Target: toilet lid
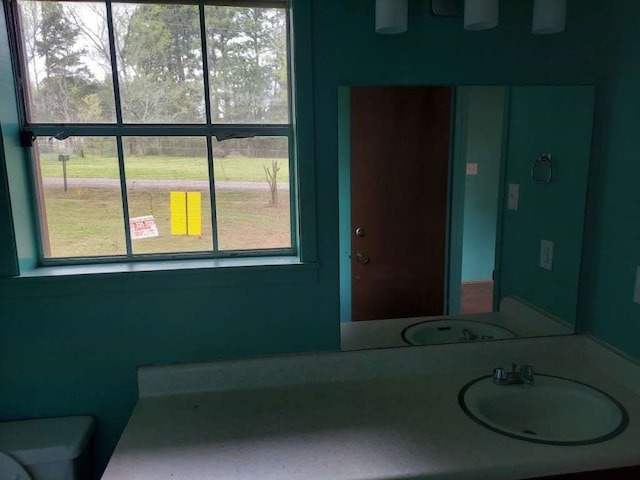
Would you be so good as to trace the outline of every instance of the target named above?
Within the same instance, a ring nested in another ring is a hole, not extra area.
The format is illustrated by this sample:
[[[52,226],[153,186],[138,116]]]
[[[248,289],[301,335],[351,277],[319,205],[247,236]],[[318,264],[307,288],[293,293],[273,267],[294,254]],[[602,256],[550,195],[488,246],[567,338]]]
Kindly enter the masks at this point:
[[[31,476],[28,473],[19,463],[10,456],[4,453],[0,452],[0,478],[4,480],[32,480]]]

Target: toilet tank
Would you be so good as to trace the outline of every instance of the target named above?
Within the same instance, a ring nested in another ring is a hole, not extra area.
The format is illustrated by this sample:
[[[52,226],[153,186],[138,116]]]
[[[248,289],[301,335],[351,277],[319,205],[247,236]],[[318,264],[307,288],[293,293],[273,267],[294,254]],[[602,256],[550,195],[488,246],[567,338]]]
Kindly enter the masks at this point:
[[[88,446],[95,427],[95,420],[89,416],[64,417],[37,419],[0,423],[0,451],[9,455],[24,467],[34,480],[88,480],[91,475],[91,469]]]

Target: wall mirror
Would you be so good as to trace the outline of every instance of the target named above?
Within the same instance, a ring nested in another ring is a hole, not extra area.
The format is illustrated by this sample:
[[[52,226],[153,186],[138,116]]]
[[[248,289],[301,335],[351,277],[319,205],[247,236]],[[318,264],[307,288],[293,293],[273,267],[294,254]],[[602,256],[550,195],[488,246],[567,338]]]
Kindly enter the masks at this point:
[[[347,86],[339,88],[339,177],[341,337],[343,350],[493,340],[506,338],[573,333],[576,316],[595,88],[588,86]]]

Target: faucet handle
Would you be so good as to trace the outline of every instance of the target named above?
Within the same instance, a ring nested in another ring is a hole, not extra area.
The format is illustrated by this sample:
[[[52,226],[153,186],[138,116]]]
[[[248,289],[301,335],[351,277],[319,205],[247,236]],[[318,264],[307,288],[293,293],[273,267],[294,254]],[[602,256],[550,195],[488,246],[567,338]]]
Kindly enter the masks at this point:
[[[533,366],[529,365],[522,365],[520,368],[520,376],[524,383],[530,384],[534,382],[534,373]]]
[[[494,383],[499,384],[500,384],[504,383],[507,379],[507,374],[503,368],[501,367],[496,367],[498,368],[494,368],[493,375],[493,379]]]

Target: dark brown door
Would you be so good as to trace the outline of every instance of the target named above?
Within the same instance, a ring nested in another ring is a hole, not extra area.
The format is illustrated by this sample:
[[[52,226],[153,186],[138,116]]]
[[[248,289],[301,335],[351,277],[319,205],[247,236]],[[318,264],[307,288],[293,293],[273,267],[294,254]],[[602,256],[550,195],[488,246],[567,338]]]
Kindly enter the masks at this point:
[[[352,317],[353,321],[444,314],[444,291],[448,169],[452,89],[448,87],[352,87],[351,92],[351,125]]]

